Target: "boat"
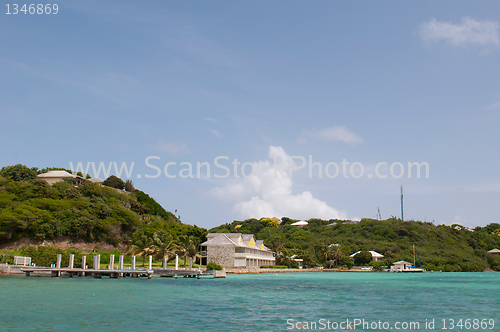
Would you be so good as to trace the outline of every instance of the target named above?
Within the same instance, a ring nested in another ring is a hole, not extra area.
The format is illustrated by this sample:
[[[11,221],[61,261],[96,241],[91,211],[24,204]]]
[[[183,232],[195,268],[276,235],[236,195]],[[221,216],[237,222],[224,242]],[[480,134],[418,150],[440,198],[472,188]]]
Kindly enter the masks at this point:
[[[412,273],[420,273],[425,272],[425,268],[424,270],[421,265],[420,260],[419,261],[420,268],[416,268],[416,251],[414,243],[413,246],[413,255],[414,261],[412,266],[411,263],[404,261],[399,261],[394,263],[391,267],[390,272]]]

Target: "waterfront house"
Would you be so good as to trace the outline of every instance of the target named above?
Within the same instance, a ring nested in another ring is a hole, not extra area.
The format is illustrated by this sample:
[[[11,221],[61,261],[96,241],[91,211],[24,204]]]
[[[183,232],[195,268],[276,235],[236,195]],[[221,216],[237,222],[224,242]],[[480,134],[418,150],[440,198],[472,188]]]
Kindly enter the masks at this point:
[[[265,246],[263,240],[256,240],[254,234],[228,233],[209,233],[207,236],[207,241],[203,242],[200,247],[202,258],[202,264],[204,265],[210,262],[214,262],[224,267],[229,268],[239,267],[244,268],[257,268],[263,265],[275,265],[275,257],[271,250]]]
[[[390,268],[391,273],[392,272],[406,270],[414,266],[413,265],[413,264],[406,261],[400,261],[393,263],[393,264]]]
[[[44,180],[50,185],[51,185],[57,182],[61,181],[65,178],[72,178],[76,179],[75,186],[79,186],[84,183],[84,178],[81,177],[76,175],[73,175],[65,171],[58,170],[60,171],[49,171],[45,173],[37,175],[39,176],[37,177]]]
[[[382,261],[384,258],[384,256],[377,252],[373,251],[368,251],[371,253],[372,257],[372,261]],[[361,252],[362,251],[358,251],[348,257],[353,257],[357,254]]]

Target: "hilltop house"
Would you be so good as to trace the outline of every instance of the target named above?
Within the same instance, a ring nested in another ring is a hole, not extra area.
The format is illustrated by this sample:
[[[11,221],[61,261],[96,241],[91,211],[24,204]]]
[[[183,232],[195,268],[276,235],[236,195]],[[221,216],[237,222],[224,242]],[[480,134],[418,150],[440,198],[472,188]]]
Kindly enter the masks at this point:
[[[226,268],[241,267],[252,268],[257,268],[263,265],[275,265],[275,258],[271,250],[265,246],[263,240],[256,240],[254,234],[228,233],[208,233],[207,240],[200,245],[200,249],[202,257],[202,265],[206,264],[210,262],[214,262]]]
[[[500,250],[495,248],[496,249],[493,249],[487,252],[489,254],[496,256],[500,256]]]
[[[73,175],[65,171],[48,171],[48,172],[41,174],[38,175],[38,178],[45,180],[49,185],[51,185],[57,182],[61,181],[65,178],[75,178],[76,182],[75,184],[76,186],[80,186],[84,182],[84,178],[81,177],[76,175]]]

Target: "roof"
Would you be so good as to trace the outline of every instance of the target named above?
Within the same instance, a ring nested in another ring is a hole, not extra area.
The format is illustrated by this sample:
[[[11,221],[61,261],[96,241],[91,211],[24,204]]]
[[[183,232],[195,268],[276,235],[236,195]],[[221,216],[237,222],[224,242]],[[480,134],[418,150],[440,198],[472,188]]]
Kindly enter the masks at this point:
[[[250,246],[244,242],[239,243],[238,239],[241,235],[242,239],[248,240],[255,239],[253,234],[229,233],[211,233],[207,234],[207,240],[199,245],[201,246],[208,246],[212,245],[221,246],[225,245],[232,246],[255,249],[260,250],[270,251],[270,249],[264,246],[262,250],[259,246]],[[264,240],[256,240],[256,243],[263,244]]]
[[[39,178],[55,178],[74,177],[73,175],[65,171],[48,171],[48,172],[41,174],[38,175]]]
[[[495,248],[496,249],[493,249],[487,252],[488,253],[500,253],[500,250]]]
[[[94,183],[102,183],[105,181],[97,177],[92,177],[94,178],[91,178],[88,180]]]
[[[408,265],[412,265],[412,263],[405,261],[401,260],[403,261],[394,262],[393,265],[402,265],[400,264]]]
[[[227,245],[238,246],[238,244],[228,237],[226,233],[217,233],[219,234],[214,233],[210,233],[209,235],[213,235],[209,238],[207,234],[207,238],[209,239],[201,244],[202,246],[213,245]]]
[[[306,221],[302,221],[304,220],[300,221],[290,224],[293,226],[303,226],[308,225],[308,222]]]
[[[372,257],[383,258],[384,256],[385,255],[381,255],[381,254],[374,251],[368,251],[371,253]],[[358,251],[356,252],[349,256],[349,257],[353,257],[357,254],[361,252],[362,251]]]

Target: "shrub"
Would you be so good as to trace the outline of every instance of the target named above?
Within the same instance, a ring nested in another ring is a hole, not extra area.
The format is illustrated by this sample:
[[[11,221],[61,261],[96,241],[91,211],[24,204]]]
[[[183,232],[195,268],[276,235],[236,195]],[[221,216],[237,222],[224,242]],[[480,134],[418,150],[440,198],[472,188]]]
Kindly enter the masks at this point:
[[[366,251],[362,251],[360,252],[354,256],[354,263],[357,265],[365,265],[371,262],[372,258],[372,256],[370,252]]]
[[[286,269],[290,267],[283,265],[263,265],[259,267],[261,268],[265,268],[282,269]]]
[[[219,265],[214,262],[209,262],[207,265],[207,270],[222,270],[222,266]]]

